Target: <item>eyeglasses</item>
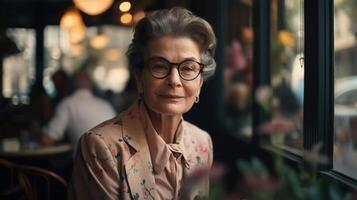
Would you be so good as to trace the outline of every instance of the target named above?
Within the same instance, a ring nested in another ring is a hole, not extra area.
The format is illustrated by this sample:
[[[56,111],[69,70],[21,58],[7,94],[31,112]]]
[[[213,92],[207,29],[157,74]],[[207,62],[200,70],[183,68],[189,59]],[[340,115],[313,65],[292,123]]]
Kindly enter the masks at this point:
[[[146,62],[146,66],[150,69],[149,70],[152,76],[158,79],[162,79],[166,78],[169,74],[173,66],[178,66],[175,68],[177,68],[179,75],[182,79],[187,81],[191,81],[197,78],[202,71],[204,66],[204,64],[198,62],[192,59],[188,59],[183,61],[179,63],[174,63],[170,62],[164,58],[160,57],[151,57],[153,58],[149,58]]]

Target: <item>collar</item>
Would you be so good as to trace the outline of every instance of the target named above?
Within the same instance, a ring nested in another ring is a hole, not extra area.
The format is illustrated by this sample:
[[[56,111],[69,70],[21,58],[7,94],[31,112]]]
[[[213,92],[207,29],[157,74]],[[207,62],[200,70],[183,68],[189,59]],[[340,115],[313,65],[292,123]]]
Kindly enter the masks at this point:
[[[169,160],[170,155],[174,152],[178,153],[183,159],[185,166],[187,167],[190,165],[188,164],[185,149],[183,143],[183,133],[184,135],[183,119],[180,121],[176,130],[174,139],[173,143],[168,144],[162,139],[153,126],[152,122],[147,110],[146,106],[142,103],[138,106],[140,106],[140,112],[143,125],[148,143],[150,154],[152,161],[154,171],[158,174],[160,174],[166,165]]]

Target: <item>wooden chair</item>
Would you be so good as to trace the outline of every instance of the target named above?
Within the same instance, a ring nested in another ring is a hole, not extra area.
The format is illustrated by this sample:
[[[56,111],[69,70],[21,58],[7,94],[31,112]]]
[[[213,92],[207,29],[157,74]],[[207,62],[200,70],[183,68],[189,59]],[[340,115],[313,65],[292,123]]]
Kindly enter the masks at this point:
[[[4,159],[0,159],[0,178],[1,176],[0,183],[0,199],[6,200],[7,199],[15,200],[16,199],[25,199],[25,194],[23,189],[17,180],[17,165],[14,163]]]
[[[24,189],[27,199],[32,200],[37,200],[48,199],[46,200],[67,199],[67,189],[68,185],[67,181],[60,176],[53,172],[42,168],[31,166],[18,166],[18,180],[20,184]]]

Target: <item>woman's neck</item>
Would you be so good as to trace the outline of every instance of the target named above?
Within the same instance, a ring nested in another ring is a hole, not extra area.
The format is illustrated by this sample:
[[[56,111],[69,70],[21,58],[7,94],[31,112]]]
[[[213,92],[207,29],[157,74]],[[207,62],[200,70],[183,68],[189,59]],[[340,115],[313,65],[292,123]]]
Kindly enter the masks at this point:
[[[159,114],[149,109],[148,108],[148,112],[152,123],[154,128],[165,142],[168,143],[172,143],[174,142],[175,134],[180,123],[182,116],[180,115],[167,115]]]

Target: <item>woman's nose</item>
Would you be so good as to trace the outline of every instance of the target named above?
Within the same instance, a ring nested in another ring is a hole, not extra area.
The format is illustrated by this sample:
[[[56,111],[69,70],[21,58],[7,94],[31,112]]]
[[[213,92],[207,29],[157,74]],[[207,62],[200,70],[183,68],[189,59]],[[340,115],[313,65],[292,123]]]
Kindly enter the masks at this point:
[[[176,87],[181,86],[181,79],[179,74],[178,69],[177,67],[172,67],[170,71],[168,78],[167,76],[168,82],[168,84],[172,87]]]

